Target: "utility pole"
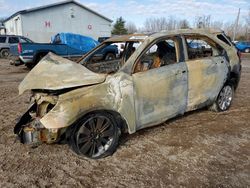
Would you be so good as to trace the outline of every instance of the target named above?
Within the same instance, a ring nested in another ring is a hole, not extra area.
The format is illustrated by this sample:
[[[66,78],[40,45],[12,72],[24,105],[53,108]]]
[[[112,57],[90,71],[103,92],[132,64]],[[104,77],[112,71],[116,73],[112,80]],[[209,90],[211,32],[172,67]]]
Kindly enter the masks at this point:
[[[233,37],[233,41],[235,41],[236,34],[238,31],[238,27],[240,12],[240,7],[238,13],[236,20],[234,30]]]

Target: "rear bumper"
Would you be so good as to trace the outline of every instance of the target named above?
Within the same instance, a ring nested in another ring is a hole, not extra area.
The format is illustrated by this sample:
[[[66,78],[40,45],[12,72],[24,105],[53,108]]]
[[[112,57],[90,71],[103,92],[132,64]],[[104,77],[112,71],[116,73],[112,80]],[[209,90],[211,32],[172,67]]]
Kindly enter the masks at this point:
[[[32,64],[33,62],[33,56],[24,56],[12,55],[8,57],[9,60],[11,65],[20,66],[18,65],[27,64]]]
[[[19,56],[20,60],[26,64],[29,64],[33,63],[33,56]]]

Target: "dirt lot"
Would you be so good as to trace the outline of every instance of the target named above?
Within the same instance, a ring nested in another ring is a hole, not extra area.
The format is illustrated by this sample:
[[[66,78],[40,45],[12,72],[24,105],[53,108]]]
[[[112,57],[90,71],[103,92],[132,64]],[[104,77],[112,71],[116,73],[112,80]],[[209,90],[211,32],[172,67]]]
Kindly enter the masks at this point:
[[[10,66],[7,60],[0,60],[0,150],[0,187],[118,187],[174,187],[178,186],[199,187],[250,187],[250,55],[244,58],[243,65],[242,79],[235,97],[234,104],[228,112],[216,113],[205,110],[196,111],[170,121],[162,125],[140,131],[133,135],[128,135],[123,138],[117,151],[113,156],[98,160],[79,159],[66,145],[43,145],[33,149],[16,141],[13,132],[13,127],[15,123],[15,119],[25,111],[28,105],[29,93],[19,97],[17,87],[28,71],[24,66],[16,67]]]

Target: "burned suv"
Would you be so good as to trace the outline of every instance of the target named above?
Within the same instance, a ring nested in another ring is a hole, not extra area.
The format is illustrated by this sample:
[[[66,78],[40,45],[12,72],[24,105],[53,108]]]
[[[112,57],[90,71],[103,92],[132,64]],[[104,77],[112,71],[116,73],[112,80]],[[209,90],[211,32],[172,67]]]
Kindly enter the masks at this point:
[[[83,57],[76,63],[50,53],[42,59],[24,79],[19,86],[19,93],[30,90],[32,94],[30,107],[20,119],[16,125],[14,131],[19,137],[22,143],[36,144],[45,143],[53,143],[65,140],[77,154],[91,158],[100,158],[112,154],[117,147],[120,134],[127,132],[131,134],[141,129],[162,123],[169,119],[186,112],[206,107],[218,112],[228,110],[232,103],[235,90],[240,79],[241,67],[237,51],[232,43],[227,38],[222,31],[212,30],[194,30],[190,29],[156,33],[148,36],[142,35],[127,35],[109,39]],[[98,50],[117,43],[125,43],[123,52],[114,59],[104,60],[98,56]]]

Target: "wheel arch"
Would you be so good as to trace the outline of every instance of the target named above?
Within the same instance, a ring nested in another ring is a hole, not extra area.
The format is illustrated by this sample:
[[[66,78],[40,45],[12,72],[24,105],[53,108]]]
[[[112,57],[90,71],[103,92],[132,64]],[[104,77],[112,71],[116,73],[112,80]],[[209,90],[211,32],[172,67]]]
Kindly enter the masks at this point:
[[[97,109],[93,110],[90,110],[87,112],[83,114],[78,118],[76,119],[74,123],[67,127],[65,132],[62,136],[63,139],[68,140],[69,140],[72,134],[72,132],[74,132],[75,127],[79,122],[80,120],[90,115],[98,113],[106,113],[112,116],[116,122],[121,131],[121,133],[125,133],[129,132],[129,127],[127,122],[122,116],[119,112],[113,110],[103,109]]]
[[[230,74],[226,82],[225,83],[225,84],[228,83],[232,84],[234,88],[234,90],[236,90],[238,86],[240,79],[240,73],[230,72]]]
[[[6,47],[4,47],[0,49],[0,53],[2,50],[8,49],[6,50],[10,50],[10,48]]]
[[[37,51],[34,55],[33,59],[33,63],[37,64],[38,63],[37,60],[38,60],[40,55],[43,55],[43,58],[45,56],[50,52],[57,54],[52,50],[43,50],[41,51]]]
[[[122,117],[122,115],[118,112],[114,110],[101,108],[99,109],[93,109],[86,112],[81,115],[81,117],[76,120],[71,126],[73,125],[81,119],[86,116],[97,113],[107,113],[113,116],[115,121],[117,122],[117,124],[123,133],[129,132],[128,131],[129,129],[128,124],[124,117]]]

